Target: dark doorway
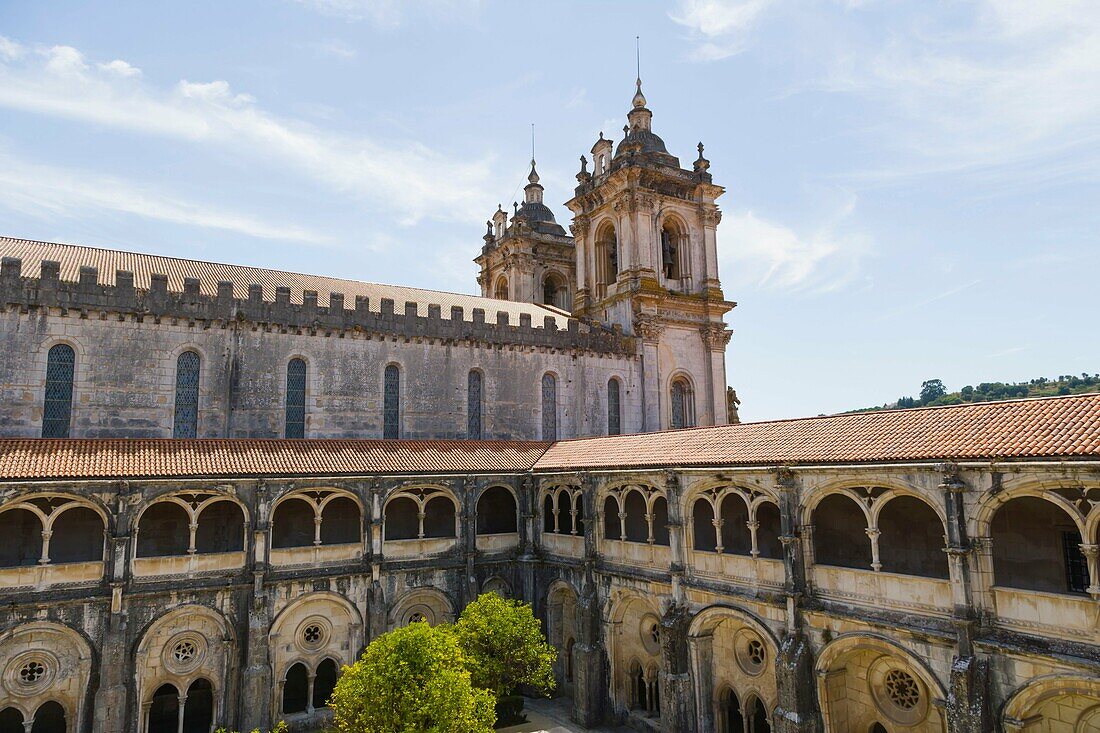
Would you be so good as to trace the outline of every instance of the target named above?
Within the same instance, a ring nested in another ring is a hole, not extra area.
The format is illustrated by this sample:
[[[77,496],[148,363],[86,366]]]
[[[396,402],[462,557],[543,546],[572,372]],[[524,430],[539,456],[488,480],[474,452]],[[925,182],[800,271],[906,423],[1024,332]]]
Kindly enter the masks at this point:
[[[496,486],[486,489],[479,498],[477,504],[477,534],[492,534],[513,533],[517,531],[517,509],[515,499],[509,490],[500,486]]]
[[[307,708],[308,696],[308,674],[304,665],[296,662],[287,672],[283,690],[282,711],[285,714],[304,712]]]
[[[750,724],[749,729],[751,733],[770,733],[771,728],[766,709],[761,701],[758,697],[754,702],[750,715]]]
[[[0,544],[0,567],[30,566],[37,564],[41,557],[43,543],[41,522],[34,513],[25,509],[17,508],[0,513],[0,534],[6,541]]]
[[[244,531],[244,513],[235,502],[225,500],[207,505],[198,516],[195,541],[197,553],[219,553],[243,551]]]
[[[148,715],[148,733],[178,733],[178,691],[172,684],[165,684],[158,688],[152,698]]]
[[[866,533],[867,521],[864,512],[854,500],[844,494],[835,494],[825,497],[813,511],[813,540],[816,564],[870,570],[872,561],[870,541]]]
[[[53,700],[41,705],[35,713],[31,733],[66,733],[66,725],[65,712],[62,706]]]
[[[945,541],[945,531],[943,523],[933,509],[922,500],[911,496],[899,496],[890,500],[883,508],[878,518],[879,540],[879,553],[882,571],[903,574],[944,579],[948,578],[947,556],[944,551]]]
[[[397,497],[387,504],[384,511],[385,527],[385,540],[417,539],[419,532],[419,511],[416,501],[408,497]]]
[[[140,516],[138,530],[137,557],[171,556],[186,555],[190,545],[190,520],[187,511],[181,506],[171,501],[161,501],[152,505]]]
[[[291,498],[278,505],[275,510],[272,521],[272,547],[277,548],[285,548],[313,546],[315,537],[315,514],[313,506],[303,499]]]
[[[50,560],[54,563],[66,563],[100,561],[103,559],[104,525],[100,516],[88,507],[74,507],[61,513],[53,522],[50,549]]]
[[[456,536],[455,519],[455,505],[447,496],[436,496],[427,501],[424,508],[424,536],[435,538],[452,538]]]
[[[359,506],[352,499],[345,497],[331,498],[322,511],[321,534],[321,541],[323,545],[336,544],[362,543],[361,531],[360,512]]]
[[[337,682],[338,666],[336,662],[331,659],[324,659],[317,668],[314,682],[313,703],[314,708],[326,707]]]
[[[184,721],[183,729],[184,733],[209,733],[213,724],[213,691],[211,683],[204,679],[198,679],[190,685],[184,709]]]
[[[744,733],[744,720],[739,700],[733,690],[727,688],[720,701],[722,716],[720,723],[722,727],[722,733]]]
[[[23,726],[23,716],[17,709],[11,707],[0,710],[0,733],[25,733]]]

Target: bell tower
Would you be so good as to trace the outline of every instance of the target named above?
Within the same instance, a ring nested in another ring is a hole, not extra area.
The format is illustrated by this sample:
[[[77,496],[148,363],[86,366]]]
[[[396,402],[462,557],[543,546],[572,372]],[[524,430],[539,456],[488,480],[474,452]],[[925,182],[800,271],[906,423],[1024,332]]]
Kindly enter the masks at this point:
[[[481,253],[475,260],[481,269],[478,279],[484,297],[549,305],[565,311],[571,311],[576,284],[573,240],[556,221],[552,211],[543,202],[544,190],[532,158],[528,182],[524,189],[524,203],[516,206],[511,220],[499,205],[491,220],[487,221],[487,228]]]
[[[618,148],[601,133],[591,151],[595,167],[590,173],[583,155],[574,197],[566,203],[574,215],[572,227],[575,240],[577,288],[573,308],[575,315],[621,326],[625,332],[640,337],[644,362],[644,430],[726,424],[725,348],[730,337],[722,317],[736,305],[723,299],[717,267],[716,228],[722,217],[715,201],[725,190],[713,182],[701,142],[692,169],[682,168],[678,158],[668,152],[663,140],[652,131],[652,118],[639,78]]]

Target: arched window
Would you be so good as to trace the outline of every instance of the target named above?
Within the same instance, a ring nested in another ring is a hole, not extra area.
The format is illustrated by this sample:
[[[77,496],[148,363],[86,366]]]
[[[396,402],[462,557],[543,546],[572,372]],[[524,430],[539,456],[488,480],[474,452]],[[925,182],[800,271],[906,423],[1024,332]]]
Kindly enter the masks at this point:
[[[291,666],[287,671],[283,687],[282,706],[282,713],[287,714],[305,712],[309,701],[308,682],[308,673],[305,665],[299,662]]]
[[[621,521],[619,515],[619,506],[616,498],[612,496],[607,496],[604,502],[603,515],[604,513],[604,535],[607,540],[621,540]]]
[[[481,371],[471,370],[468,374],[467,434],[469,440],[482,440],[482,397],[483,377]]]
[[[547,373],[543,375],[541,386],[542,408],[542,440],[547,441],[557,441],[557,385],[555,375]]]
[[[0,710],[0,733],[25,733],[22,713],[14,707],[8,707]]]
[[[639,663],[636,661],[632,664],[630,673],[632,692],[632,708],[648,711],[649,707],[648,694],[648,682],[642,669]]]
[[[719,722],[721,733],[744,733],[744,721],[740,703],[733,689],[727,688],[720,698],[720,718]]]
[[[387,540],[416,539],[420,533],[419,508],[415,500],[406,496],[399,496],[387,503],[384,512],[385,533],[383,537]]]
[[[692,513],[693,541],[693,550],[711,552],[716,550],[717,540],[717,535],[714,523],[714,514],[711,502],[704,498],[699,498],[694,502]]]
[[[147,733],[178,733],[178,690],[171,684],[163,684],[154,693],[149,703]]]
[[[943,523],[935,511],[925,502],[913,496],[897,496],[886,503],[879,515],[877,524],[880,534],[878,542],[881,571],[943,579],[949,578],[945,543],[945,531]]]
[[[85,507],[74,507],[64,511],[53,521],[51,542],[49,552],[51,563],[65,563],[99,561],[103,560],[104,526],[102,518],[92,509]]]
[[[35,712],[33,725],[30,733],[66,733],[66,722],[64,709],[57,701],[48,701],[40,706]]]
[[[495,286],[494,297],[499,300],[509,300],[509,291],[507,278],[502,275],[497,278]]]
[[[550,305],[565,310],[569,310],[569,290],[567,285],[562,277],[555,273],[548,273],[543,280],[543,304]]]
[[[392,364],[385,367],[384,378],[383,435],[384,439],[399,439],[400,403],[400,372],[397,366]]]
[[[186,509],[172,501],[160,501],[147,508],[139,519],[137,543],[137,557],[171,556],[186,555],[190,545],[190,519]]]
[[[197,438],[200,357],[195,351],[185,351],[177,358],[173,438]]]
[[[677,429],[691,427],[695,425],[694,404],[694,397],[689,383],[684,378],[677,378],[672,383],[670,391],[670,428]]]
[[[750,709],[749,729],[750,733],[770,733],[771,728],[766,709],[760,699],[756,698]]]
[[[554,533],[556,530],[555,521],[556,515],[554,495],[548,494],[544,497],[543,508],[543,529],[544,533]]]
[[[690,261],[687,235],[678,221],[670,220],[664,223],[661,232],[661,253],[662,273],[670,286],[679,286],[681,281],[690,276]]]
[[[244,514],[240,506],[230,500],[219,500],[207,505],[198,515],[195,536],[196,553],[214,553],[237,552],[243,550],[244,534]]]
[[[607,415],[608,435],[617,435],[621,434],[620,384],[617,379],[613,378],[609,380],[607,387]]]
[[[630,490],[625,494],[626,532],[625,540],[632,542],[647,543],[649,538],[649,525],[646,519],[646,502],[640,491]]]
[[[70,433],[75,361],[75,352],[71,346],[64,344],[57,344],[50,349],[47,356],[46,380],[43,411],[42,438],[68,438]]]
[[[194,681],[188,689],[187,698],[184,705],[183,728],[183,733],[209,733],[212,727],[214,710],[213,689],[211,684],[208,680],[201,678]]]
[[[274,511],[271,524],[272,542],[272,548],[287,548],[313,546],[315,538],[315,521],[316,515],[312,504],[302,498],[290,498],[278,504]]]
[[[338,497],[329,500],[322,510],[321,517],[320,537],[322,545],[337,544],[348,544],[361,542],[360,509],[357,503],[348,497]]]
[[[572,511],[573,505],[569,492],[562,492],[557,496],[558,506],[558,532],[562,534],[572,534],[574,530],[573,515]],[[580,500],[580,496],[578,494],[578,504]]]
[[[667,500],[662,496],[658,496],[653,500],[651,517],[652,529],[652,535],[654,543],[658,545],[670,546],[670,539],[669,522]]]
[[[815,553],[815,562],[819,564],[867,570],[871,569],[872,560],[870,542],[866,532],[867,522],[864,512],[851,497],[841,494],[833,494],[825,497],[813,511],[813,542]]]
[[[318,665],[315,677],[312,703],[314,708],[328,707],[328,701],[331,696],[337,682],[338,668],[336,662],[331,659],[326,658]]]
[[[597,299],[606,297],[608,286],[616,281],[619,270],[619,255],[615,230],[613,225],[609,222],[605,222],[597,231],[595,251],[596,257],[596,268],[595,272],[596,288],[596,295]]]
[[[758,505],[756,509],[756,520],[758,524],[757,533],[757,547],[760,557],[770,559],[783,559],[782,545],[779,539],[782,533],[781,526],[780,511],[777,505],[769,501]]]
[[[1078,527],[1067,512],[1053,503],[1042,498],[1026,496],[1011,499],[996,510],[991,525],[994,582],[996,586],[1059,593],[1085,593],[1090,583],[1086,560],[1080,548],[1082,540]]]
[[[728,493],[722,499],[720,505],[720,516],[722,520],[721,536],[724,553],[749,555],[751,551],[751,537],[748,525],[748,509],[744,500],[738,493]]]
[[[305,413],[307,366],[305,361],[300,358],[290,359],[287,368],[285,418],[285,427],[284,434],[287,439],[305,437]]]
[[[431,538],[452,538],[456,536],[455,519],[455,504],[447,496],[437,496],[427,500],[424,506],[424,536]]]
[[[42,523],[34,513],[26,509],[14,508],[0,513],[0,535],[6,540],[0,543],[0,567],[32,566],[37,564],[42,557],[43,541],[42,533],[43,529]]]
[[[485,490],[479,498],[477,504],[476,530],[477,534],[492,534],[513,533],[517,532],[517,508],[515,499],[510,491],[500,485]]]

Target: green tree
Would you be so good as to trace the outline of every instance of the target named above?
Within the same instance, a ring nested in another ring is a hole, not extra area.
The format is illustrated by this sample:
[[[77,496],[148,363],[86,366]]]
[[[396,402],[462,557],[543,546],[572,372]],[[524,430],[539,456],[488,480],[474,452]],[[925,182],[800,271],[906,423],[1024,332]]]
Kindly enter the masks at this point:
[[[459,643],[467,659],[473,685],[491,690],[498,697],[511,695],[521,684],[548,694],[554,687],[553,664],[557,656],[556,650],[546,642],[539,620],[534,617],[530,605],[519,601],[505,599],[493,591],[482,595],[466,607],[461,614],[455,628]]]
[[[922,382],[920,394],[920,404],[927,404],[947,394],[946,388],[940,379],[933,379]]]
[[[383,635],[370,644],[359,661],[344,669],[330,700],[336,730],[345,733],[490,733],[495,719],[494,698],[490,691],[473,687],[467,661],[453,628],[446,626],[432,627],[422,621]]]

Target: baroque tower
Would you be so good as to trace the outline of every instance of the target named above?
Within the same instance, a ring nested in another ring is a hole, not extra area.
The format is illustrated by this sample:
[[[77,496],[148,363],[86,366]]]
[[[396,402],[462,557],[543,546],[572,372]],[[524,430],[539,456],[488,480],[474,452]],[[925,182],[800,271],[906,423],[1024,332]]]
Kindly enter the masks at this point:
[[[593,169],[590,173],[583,155],[574,197],[566,203],[574,215],[572,228],[575,239],[577,286],[572,309],[576,316],[615,325],[640,338],[645,371],[643,390],[644,430],[726,423],[725,349],[730,337],[722,316],[736,305],[723,299],[717,267],[716,228],[722,216],[715,202],[725,189],[713,183],[701,142],[692,170],[684,169],[651,128],[652,113],[647,107],[639,77],[623,139],[616,148],[602,133],[592,149]]]
[[[543,202],[544,188],[540,181],[533,158],[527,183],[524,190],[524,203],[516,209],[511,221],[500,205],[488,223],[481,254],[475,260],[481,268],[478,280],[484,297],[544,304],[566,311],[571,310],[576,280],[573,240],[555,220],[553,213]]]

